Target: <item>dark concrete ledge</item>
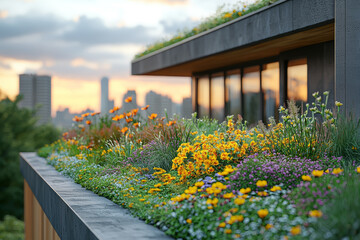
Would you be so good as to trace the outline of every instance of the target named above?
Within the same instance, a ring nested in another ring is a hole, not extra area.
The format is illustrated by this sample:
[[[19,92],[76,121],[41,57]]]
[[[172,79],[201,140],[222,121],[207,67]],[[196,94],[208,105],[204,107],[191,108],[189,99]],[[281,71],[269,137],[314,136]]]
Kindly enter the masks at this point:
[[[189,76],[191,71],[198,71],[189,67],[190,71],[173,69],[177,66],[193,61],[236,49],[243,48],[257,44],[276,38],[285,36],[302,31],[325,25],[334,21],[334,0],[281,0],[271,5],[205,32],[142,57],[133,61],[131,65],[133,75],[157,75],[180,76]],[[332,39],[324,39],[324,41],[328,41]]]
[[[46,163],[45,159],[39,157],[34,153],[20,153],[20,165],[21,171],[24,177],[49,220],[61,239],[88,239],[170,239],[166,234],[153,226],[149,225],[144,222],[129,215],[129,211],[122,208],[106,198],[101,197],[73,182],[73,180],[62,175],[51,166]]]

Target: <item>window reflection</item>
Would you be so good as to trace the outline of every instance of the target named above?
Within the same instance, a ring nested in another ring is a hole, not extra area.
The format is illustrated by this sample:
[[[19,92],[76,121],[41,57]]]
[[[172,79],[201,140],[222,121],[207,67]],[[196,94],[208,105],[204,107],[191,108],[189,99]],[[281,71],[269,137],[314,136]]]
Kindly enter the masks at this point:
[[[267,121],[269,117],[273,117],[277,120],[279,119],[278,116],[278,111],[280,98],[279,93],[279,84],[280,79],[279,72],[279,64],[280,63],[276,62],[274,63],[264,64],[262,67],[261,77],[262,81],[263,102],[264,116],[264,120]]]
[[[191,101],[192,107],[192,111],[193,113],[196,105],[196,78],[194,77],[192,77],[191,82]]]
[[[211,88],[211,95],[210,93],[211,99],[211,118],[216,119],[223,122],[225,113],[224,108],[225,97],[223,96],[225,95],[224,90],[224,78],[223,73],[218,73],[220,74],[215,74],[211,76],[211,82],[210,80]]]
[[[198,113],[199,117],[208,116],[209,116],[209,102],[210,98],[209,93],[209,78],[206,76],[198,78]]]
[[[249,125],[254,125],[259,120],[261,120],[261,108],[260,101],[261,97],[260,92],[260,77],[259,66],[244,68],[244,72],[242,80],[243,85],[244,115],[244,120],[248,121]]]
[[[240,70],[235,70],[233,71],[228,71],[226,74],[226,78],[225,82],[226,86],[226,94],[225,96],[226,100],[225,104],[226,108],[226,114],[229,115],[234,115],[235,118],[238,114],[241,114],[241,87]]]
[[[301,105],[301,103],[306,102],[308,97],[307,94],[307,59],[305,58],[303,59],[292,60],[288,62],[287,74],[288,88],[287,96],[288,95],[288,100],[295,100],[298,105]]]

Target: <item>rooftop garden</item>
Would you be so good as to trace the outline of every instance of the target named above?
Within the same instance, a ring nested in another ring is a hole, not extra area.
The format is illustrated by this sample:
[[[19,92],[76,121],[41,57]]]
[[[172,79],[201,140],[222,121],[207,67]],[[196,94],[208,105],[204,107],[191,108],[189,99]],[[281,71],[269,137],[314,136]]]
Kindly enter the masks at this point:
[[[39,150],[39,155],[47,158],[49,164],[81,185],[131,211],[134,215],[159,228],[174,238],[183,239],[358,239],[360,235],[360,203],[360,140],[359,123],[350,118],[342,117],[339,113],[342,104],[336,101],[334,110],[327,108],[328,92],[314,94],[314,101],[301,112],[294,102],[288,102],[288,108],[280,107],[281,121],[276,123],[271,117],[266,125],[261,122],[251,130],[239,116],[237,121],[230,115],[223,124],[207,118],[197,119],[195,113],[192,119],[185,119],[165,117],[159,118],[156,114],[148,112],[148,106],[122,113],[116,106],[108,115],[101,116],[97,113],[89,113],[74,118],[74,128],[64,133],[62,139]],[[133,101],[129,97],[126,102]]]
[[[248,5],[241,3],[234,7],[234,9],[230,11],[226,11],[221,8],[213,15],[205,19],[198,25],[191,30],[185,29],[181,31],[171,38],[167,39],[160,40],[152,44],[147,46],[145,50],[134,57],[135,60],[141,57],[156,51],[163,48],[171,45],[198,34],[206,31],[233,20],[246,15],[259,9],[272,4],[279,0],[257,0],[252,4]]]

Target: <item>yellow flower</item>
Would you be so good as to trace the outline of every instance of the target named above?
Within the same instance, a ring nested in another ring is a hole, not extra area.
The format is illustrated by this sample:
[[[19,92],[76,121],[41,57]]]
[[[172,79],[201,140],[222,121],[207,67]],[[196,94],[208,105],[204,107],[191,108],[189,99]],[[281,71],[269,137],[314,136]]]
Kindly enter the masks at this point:
[[[360,173],[360,166],[358,166],[356,171],[358,172],[356,173]]]
[[[133,207],[133,203],[130,203],[129,206],[129,208],[132,208]]]
[[[144,199],[139,199],[139,201],[144,202],[146,200]]]
[[[333,174],[337,175],[343,172],[343,169],[339,168],[335,168],[332,172]]]
[[[310,181],[313,179],[311,177],[307,175],[303,175],[302,178],[303,181]]]
[[[251,189],[249,188],[243,189],[245,188],[241,188],[240,191],[242,194],[246,194],[251,192]]]
[[[322,217],[323,214],[322,213],[320,210],[313,210],[309,212],[309,216],[313,217],[318,218]]]
[[[266,230],[268,230],[274,227],[273,226],[272,224],[268,224],[265,226]]]
[[[302,226],[298,225],[294,227],[292,227],[290,231],[292,235],[299,235],[301,232],[301,227]]]
[[[245,203],[245,199],[241,198],[236,198],[234,201],[235,204],[238,205],[243,205]]]
[[[323,175],[324,171],[322,170],[313,170],[312,173],[313,176],[317,177],[321,177]]]
[[[157,116],[158,115],[154,113],[152,114],[148,117],[150,120],[151,120],[156,118]]]
[[[227,225],[225,224],[227,223],[223,222],[219,224],[218,227],[223,228]]]
[[[259,196],[264,196],[264,197],[268,195],[268,193],[264,191],[261,191],[257,193]]]
[[[261,209],[257,212],[259,217],[261,218],[265,218],[268,214],[269,213],[267,209]]]
[[[277,186],[275,186],[270,189],[272,192],[283,190],[280,188],[282,187]]]
[[[259,187],[263,187],[267,186],[267,181],[265,180],[258,180],[256,184],[258,188]]]
[[[223,198],[228,199],[235,197],[235,195],[231,192],[229,193],[227,193],[223,195]]]
[[[192,219],[188,219],[185,221],[189,224],[191,224],[192,223]]]
[[[202,187],[204,184],[204,182],[200,181],[202,182],[196,182],[195,185],[197,187]]]
[[[155,183],[154,187],[157,188],[161,187],[163,185],[160,183],[156,184]]]
[[[232,230],[230,229],[226,229],[225,232],[227,234],[231,234],[232,232]]]
[[[343,104],[341,102],[335,101],[335,105],[338,107],[342,106]]]
[[[154,205],[155,208],[158,208],[159,206],[159,204]]]

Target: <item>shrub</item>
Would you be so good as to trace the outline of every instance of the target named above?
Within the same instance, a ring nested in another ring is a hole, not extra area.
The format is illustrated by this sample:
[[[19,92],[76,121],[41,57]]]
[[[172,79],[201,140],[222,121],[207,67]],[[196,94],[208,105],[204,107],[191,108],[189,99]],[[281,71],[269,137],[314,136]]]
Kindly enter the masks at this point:
[[[4,219],[0,224],[0,239],[13,240],[20,240],[24,239],[24,222],[20,220],[13,216],[7,215],[5,215]]]

